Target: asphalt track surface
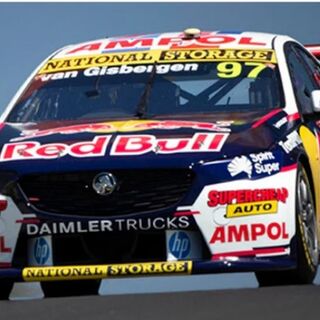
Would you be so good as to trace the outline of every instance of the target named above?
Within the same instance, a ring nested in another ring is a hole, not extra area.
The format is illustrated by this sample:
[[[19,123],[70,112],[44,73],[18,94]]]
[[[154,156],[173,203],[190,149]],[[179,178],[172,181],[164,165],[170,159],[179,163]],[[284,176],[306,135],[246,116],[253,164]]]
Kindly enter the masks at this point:
[[[307,286],[296,286],[261,288],[186,292],[153,294],[137,294],[105,296],[91,296],[56,298],[48,298],[40,300],[18,301],[6,301],[0,302],[0,319],[28,320],[43,319],[47,320],[54,319],[74,319],[81,320],[106,319],[110,320],[137,319],[142,320],[187,319],[221,319],[225,320],[232,319],[266,319],[271,320],[282,319],[315,319],[319,318],[320,302],[320,286],[314,285]]]

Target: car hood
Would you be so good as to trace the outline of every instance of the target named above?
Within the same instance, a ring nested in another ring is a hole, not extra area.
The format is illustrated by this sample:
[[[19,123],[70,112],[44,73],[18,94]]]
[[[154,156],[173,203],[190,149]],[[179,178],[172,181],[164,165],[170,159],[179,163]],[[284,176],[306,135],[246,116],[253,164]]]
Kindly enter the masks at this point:
[[[276,124],[288,115],[280,109],[269,112],[257,112],[222,114],[206,114],[194,116],[161,117],[148,120],[139,120],[123,119],[112,121],[83,123],[69,122],[53,122],[42,124],[29,123],[25,124],[3,124],[0,141],[2,150],[0,156],[1,170],[13,170],[22,173],[85,170],[99,170],[117,168],[154,168],[159,167],[186,168],[197,163],[229,158],[236,155],[252,153],[270,149],[283,135],[287,128],[287,124],[282,125],[280,129]]]

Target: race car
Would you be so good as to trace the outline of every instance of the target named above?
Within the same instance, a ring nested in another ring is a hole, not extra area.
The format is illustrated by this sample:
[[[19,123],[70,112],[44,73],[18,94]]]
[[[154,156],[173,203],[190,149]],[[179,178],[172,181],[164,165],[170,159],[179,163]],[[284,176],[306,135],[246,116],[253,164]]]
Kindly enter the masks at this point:
[[[288,36],[249,32],[202,31],[197,29],[188,29],[182,32],[106,38],[68,46],[58,50],[41,63],[21,88],[1,116],[0,155],[0,293],[2,298],[8,297],[15,282],[37,282],[46,296],[56,295],[61,290],[73,294],[100,292],[101,282],[113,277],[133,277],[169,275],[186,275],[227,272],[255,272],[260,286],[313,283],[319,260],[320,189],[320,66],[316,59],[299,43]]]

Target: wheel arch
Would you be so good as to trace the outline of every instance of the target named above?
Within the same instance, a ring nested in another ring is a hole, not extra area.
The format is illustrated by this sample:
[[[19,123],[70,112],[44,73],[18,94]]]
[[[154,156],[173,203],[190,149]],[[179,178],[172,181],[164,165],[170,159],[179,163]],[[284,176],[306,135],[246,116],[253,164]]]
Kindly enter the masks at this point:
[[[301,153],[298,158],[297,164],[301,163],[305,170],[307,174],[309,181],[313,197],[313,200],[316,208],[315,212],[317,224],[317,228],[318,240],[319,248],[320,246],[320,217],[319,213],[320,209],[320,203],[318,198],[317,200],[316,194],[315,183],[317,183],[314,179],[312,172],[311,165],[310,163],[307,155],[303,153]]]
[[[300,162],[304,168],[305,169],[308,176],[310,185],[312,192],[314,203],[318,206],[315,195],[315,189],[313,177],[311,167],[307,155],[303,153],[302,152],[299,156],[297,163],[298,166]]]

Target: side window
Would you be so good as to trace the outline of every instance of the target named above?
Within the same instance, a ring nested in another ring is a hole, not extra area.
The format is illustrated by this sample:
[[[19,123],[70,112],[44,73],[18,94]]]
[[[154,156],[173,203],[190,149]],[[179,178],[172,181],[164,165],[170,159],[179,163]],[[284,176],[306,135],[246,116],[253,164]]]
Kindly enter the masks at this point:
[[[314,80],[311,74],[311,70],[308,70],[305,64],[300,56],[293,50],[289,49],[287,54],[287,58],[289,70],[299,110],[303,113],[312,113],[311,92],[317,88],[317,84]]]
[[[313,79],[318,90],[319,88],[320,90],[320,66],[319,62],[315,62],[317,61],[307,52],[303,49],[299,47],[297,47],[296,50],[298,54],[302,59],[305,63],[310,71],[311,76]]]

